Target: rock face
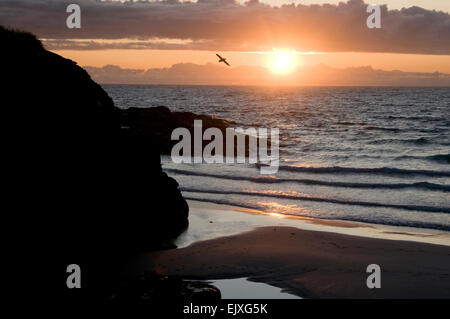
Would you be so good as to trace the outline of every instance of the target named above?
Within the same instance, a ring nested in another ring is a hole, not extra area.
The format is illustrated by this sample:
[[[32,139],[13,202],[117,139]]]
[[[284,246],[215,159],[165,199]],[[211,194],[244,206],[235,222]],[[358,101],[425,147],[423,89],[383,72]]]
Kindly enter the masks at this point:
[[[245,133],[234,132],[233,140],[230,140],[225,129],[230,128],[236,124],[234,121],[215,118],[208,115],[200,115],[189,112],[173,112],[164,106],[147,108],[130,108],[125,110],[121,110],[121,119],[122,127],[130,133],[145,137],[147,141],[152,141],[153,145],[160,150],[161,154],[170,155],[173,147],[180,140],[171,140],[171,134],[177,128],[185,128],[190,132],[191,157],[194,153],[194,146],[197,142],[202,152],[211,141],[209,139],[203,140],[203,135],[208,128],[215,128],[219,129],[222,135],[221,144],[226,145],[231,142],[233,146],[231,148],[232,152],[231,156],[238,156],[238,136],[243,138],[245,144],[243,149],[245,157],[250,155],[250,140],[260,147],[265,146],[270,147],[271,143],[270,136],[267,141],[262,137],[257,137],[251,136]],[[199,140],[195,142],[194,125],[194,120],[201,120],[201,136]],[[221,154],[217,153],[217,155],[226,156],[228,147],[224,146]],[[220,140],[220,137],[213,138]]]
[[[225,130],[236,122],[216,118],[206,115],[198,115],[191,112],[171,112],[166,106],[160,106],[148,108],[130,108],[126,110],[122,110],[122,125],[133,132],[139,132],[139,134],[145,136],[149,139],[153,140],[155,145],[159,148],[162,154],[170,154],[172,148],[178,141],[171,141],[171,134],[174,129],[181,127],[188,129],[193,137],[194,133],[194,120],[201,120],[203,131],[209,128],[219,128],[225,137]]]
[[[161,247],[185,229],[188,224],[188,206],[180,192],[176,181],[162,172],[159,153],[151,140],[138,132],[121,129],[121,112],[114,105],[111,99],[99,85],[92,81],[87,72],[70,60],[63,58],[44,49],[39,41],[31,34],[11,31],[0,27],[0,40],[3,46],[0,55],[1,75],[7,84],[2,87],[2,118],[8,133],[6,142],[13,157],[10,168],[10,189],[15,189],[13,213],[20,216],[23,223],[33,229],[33,237],[40,240],[40,248],[44,247],[58,260],[58,271],[63,270],[62,277],[68,264],[77,263],[86,268],[93,267],[101,268],[108,261],[119,260],[118,256]],[[43,260],[50,268],[56,265],[53,261]],[[115,267],[108,264],[108,269]]]
[[[155,302],[165,306],[170,304],[170,307],[175,307],[181,309],[183,305],[189,304],[190,301],[195,304],[206,303],[215,303],[220,301],[221,297],[220,291],[214,286],[201,281],[188,280],[178,277],[170,277],[158,274],[154,272],[144,273],[134,278],[123,285],[118,287],[110,294],[108,298],[118,303],[132,303],[144,305],[150,305],[155,306]]]

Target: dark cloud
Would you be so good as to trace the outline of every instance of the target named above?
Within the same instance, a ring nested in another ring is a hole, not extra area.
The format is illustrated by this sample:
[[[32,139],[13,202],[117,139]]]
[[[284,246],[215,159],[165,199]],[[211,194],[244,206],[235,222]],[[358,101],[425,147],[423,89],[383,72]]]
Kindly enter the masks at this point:
[[[332,68],[324,65],[319,65],[299,68],[291,74],[281,77],[273,76],[266,68],[254,66],[245,66],[232,68],[224,67],[213,64],[200,65],[189,63],[179,63],[169,68],[135,69],[125,69],[112,65],[108,65],[101,68],[97,67],[85,67],[94,80],[101,83],[148,84],[195,84],[202,85],[206,84],[229,85],[332,85],[403,86],[450,86],[450,74],[436,73],[427,73],[392,71],[376,70],[369,66],[365,67],[356,67],[341,69]]]
[[[235,50],[253,51],[270,49],[274,47],[295,49],[306,51],[349,51],[415,53],[430,54],[450,54],[450,15],[444,12],[432,11],[417,7],[405,8],[401,10],[388,10],[388,6],[382,6],[382,29],[368,29],[366,25],[367,14],[364,0],[351,0],[346,3],[317,5],[284,5],[280,7],[274,7],[252,0],[242,5],[232,0],[200,0],[196,2],[179,2],[174,0],[158,2],[142,1],[128,2],[85,0],[76,1],[82,7],[82,29],[66,29],[65,22],[67,15],[65,11],[66,6],[73,1],[39,0],[0,0],[0,24],[7,25],[36,33],[40,38],[59,39],[134,39],[128,43],[121,43],[120,47],[184,49]],[[69,45],[73,48],[84,49],[108,48],[112,44],[85,42],[84,46],[74,42],[70,43],[66,41],[59,42],[62,47]],[[191,40],[185,44],[145,43],[145,40],[160,38]],[[48,43],[54,48],[58,48],[58,41]]]
[[[190,41],[187,43],[172,43],[170,42],[157,40],[153,41],[136,41],[114,42],[98,40],[81,40],[59,39],[45,39],[43,41],[44,45],[47,50],[96,50],[119,49],[132,49],[136,50],[143,49],[168,50],[210,50],[212,45],[212,41]]]

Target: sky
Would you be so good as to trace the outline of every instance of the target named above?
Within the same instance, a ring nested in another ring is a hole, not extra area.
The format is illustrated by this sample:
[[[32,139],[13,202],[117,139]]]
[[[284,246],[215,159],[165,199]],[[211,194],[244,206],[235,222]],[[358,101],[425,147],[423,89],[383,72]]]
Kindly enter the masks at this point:
[[[217,63],[216,52],[226,57],[232,67],[266,67],[274,77],[288,76],[298,68],[306,68],[323,64],[333,68],[342,68],[370,66],[374,69],[395,70],[410,72],[439,72],[450,73],[450,0],[370,0],[370,4],[381,4],[381,29],[367,29],[366,20],[370,13],[366,13],[367,3],[362,0],[337,1],[301,0],[290,1],[280,0],[252,0],[248,1],[222,0],[204,0],[180,2],[176,0],[127,2],[90,0],[67,1],[61,0],[0,0],[0,24],[33,32],[41,39],[49,50],[76,61],[79,65],[100,68],[106,65],[114,65],[124,69],[142,69],[167,68],[180,63],[191,63],[201,65]],[[65,24],[67,5],[74,2],[81,6],[82,29],[68,29]]]
[[[380,4],[378,5],[387,4],[390,9],[400,9],[404,7],[418,6],[426,9],[435,10],[441,10],[446,12],[450,12],[450,1],[446,0],[371,0],[366,3],[375,4]],[[279,0],[266,0],[262,2],[268,3],[274,5],[278,5],[286,3],[299,3],[307,5],[314,4],[322,4],[326,3],[331,4],[337,4],[344,0],[297,0],[293,1]]]

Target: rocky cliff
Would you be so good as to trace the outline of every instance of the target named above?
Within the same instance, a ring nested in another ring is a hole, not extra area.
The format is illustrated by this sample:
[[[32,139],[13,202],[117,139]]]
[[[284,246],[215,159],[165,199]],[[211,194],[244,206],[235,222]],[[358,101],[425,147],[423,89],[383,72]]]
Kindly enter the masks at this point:
[[[100,274],[105,274],[120,264],[121,256],[163,247],[188,226],[188,205],[181,195],[176,181],[165,174],[161,169],[160,156],[151,137],[142,135],[137,131],[122,130],[121,121],[122,115],[102,88],[92,80],[87,73],[74,62],[45,50],[39,41],[31,34],[0,28],[0,42],[2,46],[0,57],[3,82],[2,91],[2,109],[8,155],[10,159],[8,184],[13,204],[8,212],[20,218],[22,226],[32,229],[26,236],[28,242],[39,241],[39,248],[43,264],[65,278],[65,267],[72,263],[80,264],[94,280],[89,282],[99,282],[98,287],[104,287]],[[50,254],[53,258],[44,258],[44,251]]]

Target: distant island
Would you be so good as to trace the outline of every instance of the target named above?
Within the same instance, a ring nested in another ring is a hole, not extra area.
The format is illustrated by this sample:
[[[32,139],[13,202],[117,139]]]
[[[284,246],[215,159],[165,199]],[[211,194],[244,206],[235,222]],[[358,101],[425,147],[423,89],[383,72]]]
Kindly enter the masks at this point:
[[[108,84],[161,84],[184,85],[274,85],[301,86],[439,86],[450,86],[450,74],[436,72],[430,73],[376,70],[370,66],[354,67],[339,69],[320,64],[313,66],[299,67],[290,74],[277,77],[269,74],[269,70],[260,66],[254,66],[224,67],[213,64],[200,65],[191,63],[177,63],[168,68],[136,69],[128,69],[113,65],[107,65],[101,68],[89,66],[84,67],[97,82]]]

